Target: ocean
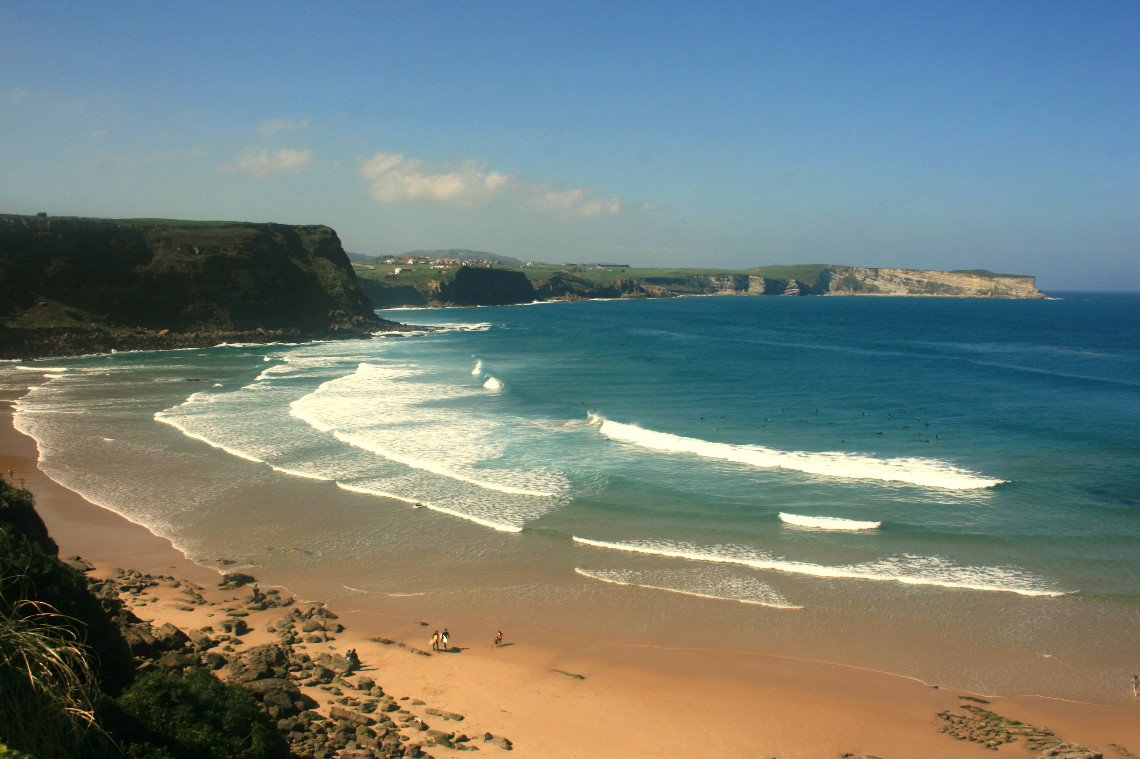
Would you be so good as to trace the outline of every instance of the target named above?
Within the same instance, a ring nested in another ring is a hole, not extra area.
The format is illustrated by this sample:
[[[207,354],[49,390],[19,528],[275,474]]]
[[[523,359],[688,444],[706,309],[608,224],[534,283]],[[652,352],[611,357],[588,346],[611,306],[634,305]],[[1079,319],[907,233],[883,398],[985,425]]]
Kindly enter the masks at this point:
[[[722,297],[545,303],[521,306],[383,312],[386,318],[426,327],[417,333],[381,335],[372,340],[116,354],[0,365],[0,384],[39,382],[16,404],[16,427],[38,440],[43,470],[60,483],[164,536],[200,563],[244,569],[336,603],[442,613],[665,646],[711,646],[837,661],[989,694],[1028,693],[1095,701],[1120,692],[1140,659],[1140,294],[1069,293],[1049,300]]]

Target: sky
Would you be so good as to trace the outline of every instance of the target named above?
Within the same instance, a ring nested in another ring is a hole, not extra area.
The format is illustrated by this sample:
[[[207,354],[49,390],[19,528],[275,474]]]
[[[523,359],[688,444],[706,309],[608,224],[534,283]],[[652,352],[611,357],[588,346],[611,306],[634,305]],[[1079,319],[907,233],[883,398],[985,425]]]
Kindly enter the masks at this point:
[[[1034,276],[1043,290],[1140,290],[1140,2],[1021,0],[617,2],[216,2],[0,0],[0,213],[261,221],[332,226],[350,252],[381,256],[419,249],[465,248],[532,261],[731,268],[807,263],[948,270],[975,268]]]

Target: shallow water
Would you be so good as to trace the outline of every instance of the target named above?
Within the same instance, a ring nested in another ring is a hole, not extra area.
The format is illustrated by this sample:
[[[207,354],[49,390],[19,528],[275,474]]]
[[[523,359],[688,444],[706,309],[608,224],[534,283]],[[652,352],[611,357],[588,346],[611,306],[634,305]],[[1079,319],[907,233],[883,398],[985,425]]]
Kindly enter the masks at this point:
[[[388,602],[534,620],[598,634],[810,654],[993,692],[1035,692],[1090,699],[1116,690],[1140,651],[1140,296],[1078,296],[1044,302],[880,298],[710,298],[562,303],[517,307],[386,312],[387,318],[439,327],[437,331],[365,341],[120,354],[0,367],[5,384],[48,376],[17,403],[17,427],[38,439],[43,469],[60,482],[170,538],[191,557],[207,563],[227,558],[354,603]]]

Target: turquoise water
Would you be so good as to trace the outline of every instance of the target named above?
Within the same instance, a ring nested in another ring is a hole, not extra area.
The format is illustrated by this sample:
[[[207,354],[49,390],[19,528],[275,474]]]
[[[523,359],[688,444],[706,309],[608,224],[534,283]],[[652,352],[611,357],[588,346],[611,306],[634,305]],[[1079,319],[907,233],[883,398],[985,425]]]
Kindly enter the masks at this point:
[[[385,312],[386,318],[438,328],[415,335],[295,346],[222,346],[208,350],[116,354],[0,368],[5,383],[49,376],[17,404],[17,426],[39,440],[44,468],[59,481],[169,537],[196,559],[230,556],[253,566],[321,572],[355,592],[396,596],[442,589],[458,575],[497,590],[501,604],[543,598],[581,599],[603,586],[673,607],[679,594],[784,617],[808,610],[900,617],[986,645],[1109,661],[1107,679],[1135,664],[1140,598],[1140,296],[1072,294],[1059,300],[1028,301],[880,298],[705,298],[557,303],[515,307]],[[434,572],[409,571],[429,551]]]

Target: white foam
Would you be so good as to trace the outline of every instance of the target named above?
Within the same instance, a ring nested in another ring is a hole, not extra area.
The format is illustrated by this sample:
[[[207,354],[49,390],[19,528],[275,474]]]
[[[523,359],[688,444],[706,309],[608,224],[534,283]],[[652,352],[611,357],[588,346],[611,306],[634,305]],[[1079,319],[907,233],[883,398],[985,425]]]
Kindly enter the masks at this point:
[[[339,440],[355,447],[367,450],[391,461],[482,488],[508,494],[551,498],[559,496],[559,492],[548,492],[498,483],[470,476],[427,459],[418,459],[400,454],[364,440],[359,437],[334,430],[333,435]]]
[[[780,468],[829,477],[902,482],[920,486],[957,490],[989,488],[1005,481],[987,478],[936,459],[914,458],[882,459],[864,455],[839,452],[819,452],[785,451],[754,445],[738,445],[713,442],[645,429],[634,425],[615,422],[592,414],[595,423],[600,423],[599,432],[607,438],[654,450],[695,455],[707,458],[730,461],[759,468]]]
[[[323,481],[335,481],[334,478],[314,473],[270,464],[271,469],[280,473],[301,478]]]
[[[647,580],[644,573],[633,570],[587,570],[580,568],[574,568],[577,574],[606,583],[643,588],[715,600],[722,600],[781,609],[799,609],[804,608],[790,603],[777,592],[765,584],[757,582],[747,583],[744,598],[738,593],[726,596],[722,593],[733,593],[733,588],[718,588],[715,582],[707,592],[696,590],[652,584],[652,580]]]
[[[472,376],[478,376],[482,373],[483,369],[483,364],[481,360],[477,360],[475,365],[471,372]]]
[[[779,512],[779,517],[783,522],[802,527],[815,528],[829,530],[869,530],[881,527],[881,521],[861,521],[832,517],[816,517]]]
[[[163,412],[156,412],[153,417],[156,421],[170,425],[187,437],[200,441],[234,456],[254,463],[265,464],[264,460],[241,450],[220,443],[204,435],[193,432],[176,420]]]
[[[503,386],[503,382],[492,376],[487,378],[483,385],[484,388],[490,391],[495,392],[502,390]]]
[[[573,536],[575,542],[600,548],[699,561],[733,564],[759,569],[826,578],[890,581],[913,585],[925,585],[984,591],[1011,592],[1027,596],[1059,596],[1065,593],[1047,587],[1047,582],[1040,578],[1033,578],[1015,570],[995,567],[959,567],[939,557],[924,557],[908,555],[889,557],[873,562],[853,565],[831,566],[781,559],[747,547],[722,545],[705,547],[667,541],[608,542]]]
[[[347,491],[367,495],[373,495],[401,501],[417,507],[422,506],[434,511],[463,519],[501,532],[518,533],[524,528],[520,525],[510,524],[482,517],[456,509],[446,507],[426,501],[419,501],[393,493],[373,488],[337,482],[338,487]]]

